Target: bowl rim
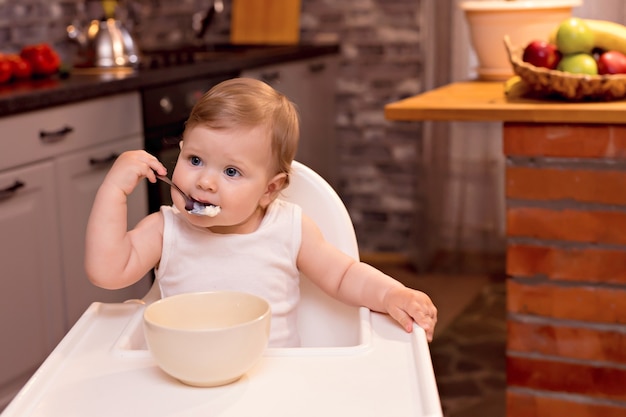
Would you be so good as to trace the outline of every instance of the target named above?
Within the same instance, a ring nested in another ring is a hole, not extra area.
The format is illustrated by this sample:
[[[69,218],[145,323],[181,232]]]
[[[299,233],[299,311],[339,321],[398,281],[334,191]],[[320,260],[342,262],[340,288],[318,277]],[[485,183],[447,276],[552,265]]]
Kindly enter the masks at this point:
[[[269,302],[264,298],[255,294],[243,291],[229,290],[218,290],[214,291],[206,291],[182,293],[159,299],[148,305],[144,309],[142,316],[144,324],[148,324],[157,328],[164,329],[170,331],[189,333],[212,333],[224,331],[226,329],[235,329],[253,324],[264,320],[271,315],[271,307]],[[261,314],[254,318],[237,324],[213,328],[183,329],[158,323],[148,317],[150,311],[162,304],[166,303],[175,298],[179,298],[198,297],[210,295],[217,295],[219,294],[233,294],[244,295],[255,299],[262,302],[265,306],[264,310]]]

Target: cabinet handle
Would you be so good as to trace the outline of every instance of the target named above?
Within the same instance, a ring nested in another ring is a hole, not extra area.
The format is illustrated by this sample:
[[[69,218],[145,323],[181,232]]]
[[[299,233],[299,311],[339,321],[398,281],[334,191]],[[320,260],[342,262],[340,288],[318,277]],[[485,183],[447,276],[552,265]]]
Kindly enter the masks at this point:
[[[120,155],[116,153],[112,153],[108,156],[103,158],[90,158],[88,163],[92,166],[98,167],[102,167],[107,166],[113,163],[119,156]]]
[[[45,143],[52,143],[57,142],[65,138],[65,136],[74,131],[74,128],[66,126],[56,131],[47,131],[41,130],[39,134],[41,140]]]
[[[0,190],[0,201],[5,200],[12,197],[19,189],[25,187],[24,183],[18,180],[16,180],[14,184],[4,189]]]
[[[318,73],[324,71],[326,67],[326,64],[323,62],[316,62],[318,63],[313,63],[309,65],[309,71],[312,73]]]
[[[266,72],[262,73],[260,77],[262,81],[266,82],[267,84],[271,84],[280,80],[280,72],[278,71],[272,71],[270,72]]]

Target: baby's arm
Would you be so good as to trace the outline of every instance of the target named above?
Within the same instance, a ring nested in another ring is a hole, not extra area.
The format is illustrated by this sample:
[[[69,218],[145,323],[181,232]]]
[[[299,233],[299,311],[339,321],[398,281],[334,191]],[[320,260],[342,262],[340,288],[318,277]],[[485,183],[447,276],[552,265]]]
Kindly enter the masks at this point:
[[[423,292],[407,288],[401,283],[371,266],[353,259],[336,248],[324,239],[319,229],[310,218],[303,216],[302,243],[297,261],[299,269],[326,292],[336,298],[349,304],[365,306],[374,311],[386,313],[399,322],[406,331],[411,332],[414,321],[426,331],[428,341],[432,340],[434,329],[437,319],[437,311],[430,298]]]
[[[145,218],[132,230],[128,232],[127,217],[127,196],[135,189],[139,182],[145,178],[152,182],[156,182],[155,171],[159,174],[166,174],[166,168],[154,157],[143,150],[124,152],[114,163],[97,192],[87,226],[85,264],[88,277],[95,285],[109,289],[123,288],[136,282],[148,272],[160,259],[162,240],[163,221],[160,213],[155,213]]]

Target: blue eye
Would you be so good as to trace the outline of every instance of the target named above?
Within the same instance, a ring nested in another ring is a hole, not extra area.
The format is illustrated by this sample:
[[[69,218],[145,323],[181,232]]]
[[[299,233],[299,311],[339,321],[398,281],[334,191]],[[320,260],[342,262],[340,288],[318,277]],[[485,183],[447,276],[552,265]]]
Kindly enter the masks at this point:
[[[195,156],[191,156],[189,159],[190,163],[194,166],[198,166],[201,165],[201,160],[199,157]]]
[[[229,177],[235,177],[240,175],[239,171],[235,168],[229,167],[224,170],[224,173]]]

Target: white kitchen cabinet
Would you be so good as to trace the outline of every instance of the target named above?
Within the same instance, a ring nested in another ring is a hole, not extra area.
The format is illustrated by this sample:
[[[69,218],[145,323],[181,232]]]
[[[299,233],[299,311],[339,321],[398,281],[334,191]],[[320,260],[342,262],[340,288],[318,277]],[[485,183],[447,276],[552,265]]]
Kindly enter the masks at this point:
[[[86,224],[95,194],[115,156],[126,150],[143,148],[141,108],[138,93],[118,95],[7,117],[0,119],[0,222],[0,264],[2,271],[0,282],[0,329],[3,341],[0,362],[0,411],[47,356],[92,301],[118,302],[133,298],[141,298],[148,290],[151,284],[149,276],[131,287],[114,291],[99,289],[89,282],[84,271],[84,244]],[[143,183],[129,198],[129,225],[133,225],[147,213],[147,186]]]
[[[337,148],[335,130],[336,108],[336,84],[339,58],[338,54],[325,56],[254,68],[242,72],[240,76],[262,80],[284,94],[297,105],[301,120],[300,131],[300,140],[296,159],[312,168],[328,181],[331,185],[336,186],[337,176]]]
[[[0,410],[11,394],[21,387],[23,380],[33,372],[65,334],[63,311],[63,287],[59,241],[58,214],[54,180],[54,163],[47,161],[0,173],[0,265],[2,269],[0,281],[0,333],[2,337],[0,363]]]
[[[84,261],[85,232],[88,218],[95,195],[114,159],[126,150],[139,149],[143,146],[143,139],[139,134],[127,139],[79,151],[59,158],[56,162],[56,180],[59,199],[60,238],[62,250],[62,266],[65,290],[66,325],[71,327],[93,301],[116,302],[134,298],[141,298],[149,289],[143,281],[133,286],[113,291],[97,287],[89,282],[84,271]],[[128,198],[128,225],[133,226],[147,214],[147,188],[144,181]]]

